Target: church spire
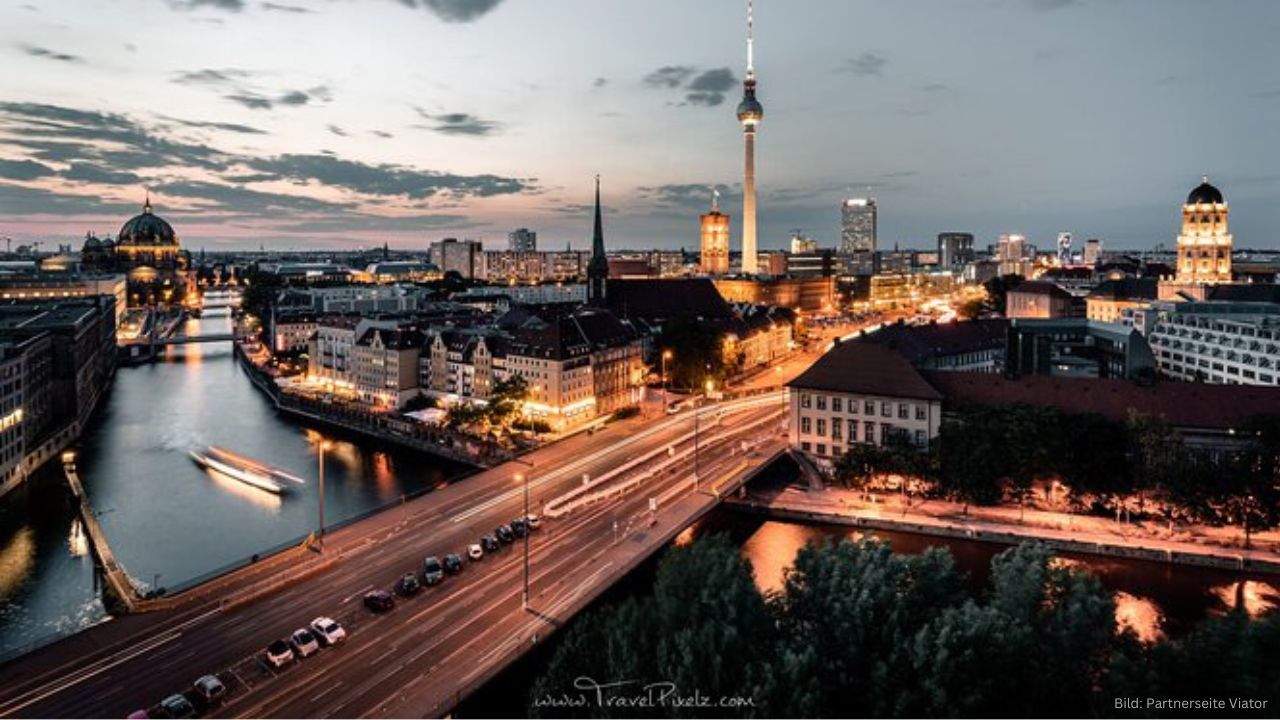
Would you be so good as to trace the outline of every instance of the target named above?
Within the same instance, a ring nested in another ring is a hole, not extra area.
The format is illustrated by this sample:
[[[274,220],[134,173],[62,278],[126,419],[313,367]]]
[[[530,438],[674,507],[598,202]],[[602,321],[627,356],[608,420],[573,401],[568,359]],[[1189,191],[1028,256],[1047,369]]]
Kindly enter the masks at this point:
[[[594,222],[592,245],[592,256],[588,265],[588,303],[594,306],[601,306],[605,304],[608,269],[608,263],[604,243],[600,194],[600,178],[598,173],[595,177],[595,199]]]
[[[149,197],[149,188],[146,193],[143,210],[144,214],[152,214],[152,208]]]

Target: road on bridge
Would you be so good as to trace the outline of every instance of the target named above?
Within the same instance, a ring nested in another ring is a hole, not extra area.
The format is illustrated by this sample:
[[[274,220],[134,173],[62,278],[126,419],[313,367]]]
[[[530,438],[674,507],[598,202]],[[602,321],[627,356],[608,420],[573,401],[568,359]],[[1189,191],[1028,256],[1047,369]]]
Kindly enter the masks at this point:
[[[196,677],[219,672],[232,689],[224,705],[209,712],[218,716],[265,717],[439,716],[534,643],[546,637],[592,599],[717,501],[705,488],[750,466],[783,446],[781,392],[722,404],[648,423],[629,421],[590,435],[575,436],[524,457],[532,468],[508,463],[326,535],[326,552],[340,557],[331,567],[250,604],[221,610],[216,603],[184,612],[128,617],[93,628],[0,667],[0,717],[120,717],[189,688]],[[639,489],[550,520],[530,538],[530,609],[522,609],[522,549],[519,542],[477,562],[383,615],[371,615],[361,604],[363,594],[373,588],[388,589],[402,573],[420,572],[424,555],[462,554],[468,544],[522,513],[523,489],[515,473],[529,473],[531,512],[582,483],[583,474],[593,478],[650,453],[655,456],[627,472],[646,476]],[[271,670],[259,659],[264,646],[321,615],[333,616],[349,630],[348,641],[278,671]],[[667,472],[652,474],[653,466],[690,448],[697,423],[701,490],[695,492],[692,461],[681,461]],[[651,497],[660,501],[651,527]],[[747,454],[743,443],[756,444],[756,451]]]

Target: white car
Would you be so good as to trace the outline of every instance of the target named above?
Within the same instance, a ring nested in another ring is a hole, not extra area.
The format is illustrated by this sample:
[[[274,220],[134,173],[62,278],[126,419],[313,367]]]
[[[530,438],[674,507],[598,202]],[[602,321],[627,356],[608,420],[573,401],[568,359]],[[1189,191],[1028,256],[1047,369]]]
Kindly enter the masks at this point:
[[[290,637],[290,641],[299,656],[305,658],[319,651],[320,647],[315,635],[309,630],[305,628],[299,628],[293,632]]]
[[[483,558],[484,554],[483,548],[479,543],[468,545],[467,552],[468,558],[473,561],[477,561]]]
[[[346,637],[345,629],[333,619],[326,616],[316,617],[310,624],[310,629],[323,644],[331,646],[335,645],[343,641]]]
[[[530,514],[525,517],[527,527],[531,530],[537,530],[540,526],[540,517],[535,514]]]
[[[294,660],[295,656],[293,650],[288,642],[281,640],[276,640],[267,646],[265,654],[265,658],[269,664],[278,669]]]

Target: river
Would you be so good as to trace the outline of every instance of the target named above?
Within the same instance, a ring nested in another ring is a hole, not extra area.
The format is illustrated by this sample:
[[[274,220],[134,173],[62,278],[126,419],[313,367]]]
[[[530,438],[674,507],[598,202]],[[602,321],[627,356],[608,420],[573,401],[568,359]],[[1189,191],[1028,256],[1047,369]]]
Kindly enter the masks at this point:
[[[326,525],[399,501],[401,495],[440,485],[466,468],[431,456],[317,432],[278,417],[269,401],[249,381],[233,358],[230,342],[172,347],[161,362],[118,369],[113,388],[78,445],[77,463],[82,481],[120,562],[141,585],[174,588],[268,549],[300,540],[318,524],[317,447],[322,439],[333,443],[325,455]],[[0,501],[0,657],[33,644],[44,642],[108,618],[95,584],[93,564],[57,463],[50,464],[26,485]],[[309,481],[279,497],[201,469],[187,456],[190,448],[215,444],[276,465]],[[203,319],[187,321],[186,334],[230,332],[227,311],[209,311]]]
[[[176,347],[160,363],[119,369],[113,388],[78,448],[80,475],[119,560],[141,584],[174,588],[267,549],[298,541],[317,525],[317,443],[324,438],[335,444],[326,454],[326,521],[333,523],[399,500],[400,495],[439,485],[464,469],[430,456],[325,435],[279,418],[266,398],[253,387],[233,359],[230,342]],[[94,566],[56,463],[0,502],[0,658],[108,618],[96,588]],[[1277,579],[1228,572],[1108,558],[1065,557],[1096,572],[1117,597],[1122,618],[1142,634],[1176,633],[1241,599],[1253,613],[1277,604]],[[751,562],[761,588],[777,588],[798,547],[807,542],[852,534],[849,528],[761,521],[721,509],[695,527],[689,535],[728,531]],[[203,471],[187,457],[190,447],[217,444],[269,462],[310,480],[281,498]],[[916,553],[930,545],[946,545],[975,582],[985,582],[989,562],[999,545],[877,532],[897,550]],[[188,323],[187,334],[229,332],[229,318],[211,313]],[[641,591],[645,583],[628,582],[621,592]]]

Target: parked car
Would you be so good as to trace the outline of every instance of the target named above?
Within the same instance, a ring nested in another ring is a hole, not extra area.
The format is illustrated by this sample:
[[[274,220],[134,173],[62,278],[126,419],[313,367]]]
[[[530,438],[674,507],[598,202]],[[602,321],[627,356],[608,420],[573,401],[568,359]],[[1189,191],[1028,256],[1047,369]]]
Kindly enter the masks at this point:
[[[126,720],[149,720],[151,717],[150,713],[144,709],[140,709],[132,712],[126,716]]]
[[[528,529],[525,523],[522,519],[518,518],[510,522],[510,529],[514,536],[518,538],[523,538],[528,533]]]
[[[326,616],[320,616],[311,621],[310,628],[323,645],[332,646],[342,642],[346,637],[346,633],[344,628],[334,620]]]
[[[178,719],[187,718],[194,718],[196,715],[196,710],[194,706],[188,698],[181,694],[174,694],[164,699],[160,704],[160,708],[166,717]]]
[[[395,601],[391,593],[381,590],[374,590],[365,594],[363,600],[366,607],[373,612],[385,612],[394,608]]]
[[[478,561],[482,559],[484,555],[484,550],[479,542],[468,545],[467,552],[467,557],[472,561]]]
[[[398,580],[395,586],[395,590],[397,594],[407,597],[417,594],[421,588],[421,584],[418,579],[417,575],[413,573],[407,573]]]
[[[433,585],[441,582],[444,578],[444,572],[440,560],[435,556],[428,556],[424,561],[423,579],[427,585]]]
[[[443,558],[443,567],[446,572],[451,575],[455,575],[461,572],[463,568],[463,563],[460,557],[456,554],[450,553]]]
[[[205,675],[196,680],[193,686],[195,691],[204,702],[208,704],[213,704],[221,700],[228,690],[219,678],[214,675]]]
[[[515,537],[510,528],[504,525],[496,527],[493,533],[502,544],[509,544],[514,542]]]
[[[529,530],[534,531],[539,529],[541,521],[539,516],[535,514],[530,514],[525,517],[525,522]]]
[[[294,631],[290,637],[290,641],[297,654],[301,657],[305,658],[319,651],[320,647],[319,643],[315,636],[309,629],[303,628],[299,628]]]
[[[480,538],[480,546],[485,553],[492,553],[497,551],[500,549],[500,545],[497,539],[492,535],[485,535]]]
[[[294,660],[295,656],[293,650],[290,645],[286,640],[276,640],[267,646],[265,655],[267,662],[276,668],[280,668]]]

